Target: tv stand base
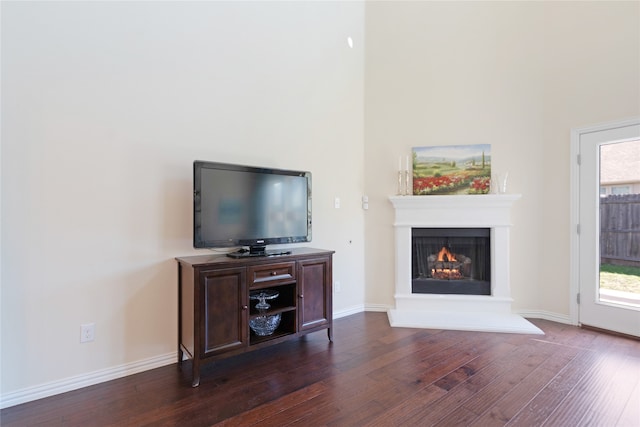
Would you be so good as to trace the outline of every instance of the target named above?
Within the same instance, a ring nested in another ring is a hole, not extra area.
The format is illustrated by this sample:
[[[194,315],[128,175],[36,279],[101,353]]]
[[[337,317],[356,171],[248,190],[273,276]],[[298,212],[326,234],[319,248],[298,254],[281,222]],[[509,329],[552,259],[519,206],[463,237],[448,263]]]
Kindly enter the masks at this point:
[[[261,252],[253,252],[245,250],[241,250],[239,251],[233,252],[226,254],[228,257],[236,259],[255,257],[266,257],[284,255],[288,255],[292,254],[290,250],[265,250]]]
[[[178,363],[182,365],[184,357],[192,359],[191,374],[191,385],[196,388],[200,382],[200,369],[203,364],[242,353],[252,351],[304,336],[309,333],[327,329],[328,339],[332,341],[332,251],[308,248],[291,248],[291,254],[275,258],[261,257],[234,259],[222,255],[190,256],[177,258],[178,264]],[[258,335],[251,327],[252,320],[268,315],[281,315],[281,320],[273,333],[269,335]],[[271,301],[268,309],[259,309],[250,294],[268,289],[280,294]]]

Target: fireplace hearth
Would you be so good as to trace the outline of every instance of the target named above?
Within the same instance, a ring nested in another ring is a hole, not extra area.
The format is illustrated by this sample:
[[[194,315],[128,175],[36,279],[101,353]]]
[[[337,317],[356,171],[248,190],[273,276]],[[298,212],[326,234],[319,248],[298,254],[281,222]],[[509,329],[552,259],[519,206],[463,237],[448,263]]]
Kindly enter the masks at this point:
[[[541,330],[517,314],[512,313],[509,270],[509,238],[511,205],[521,197],[513,194],[478,195],[392,196],[390,200],[395,210],[395,307],[387,312],[392,327],[403,327],[542,334]]]

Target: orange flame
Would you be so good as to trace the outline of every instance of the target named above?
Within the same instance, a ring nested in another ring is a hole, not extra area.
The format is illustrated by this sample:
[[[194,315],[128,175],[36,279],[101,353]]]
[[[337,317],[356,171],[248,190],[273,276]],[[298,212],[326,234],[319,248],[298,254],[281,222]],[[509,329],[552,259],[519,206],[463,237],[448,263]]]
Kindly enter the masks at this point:
[[[438,256],[437,260],[441,262],[452,262],[457,261],[455,257],[446,247],[442,247],[442,248],[438,254]]]

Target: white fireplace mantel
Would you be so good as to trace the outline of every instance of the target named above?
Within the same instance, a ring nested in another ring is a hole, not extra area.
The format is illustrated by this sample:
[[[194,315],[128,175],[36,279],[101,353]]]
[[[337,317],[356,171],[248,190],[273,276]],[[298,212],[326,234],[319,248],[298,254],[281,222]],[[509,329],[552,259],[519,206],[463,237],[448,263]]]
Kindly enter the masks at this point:
[[[509,245],[510,213],[512,204],[522,196],[516,194],[486,195],[396,196],[389,198],[395,210],[395,308],[388,311],[390,325],[396,327],[418,327],[440,329],[449,329],[542,334],[540,330],[522,317],[512,313],[509,277]],[[411,260],[412,228],[489,228],[491,249],[491,295],[412,294]]]

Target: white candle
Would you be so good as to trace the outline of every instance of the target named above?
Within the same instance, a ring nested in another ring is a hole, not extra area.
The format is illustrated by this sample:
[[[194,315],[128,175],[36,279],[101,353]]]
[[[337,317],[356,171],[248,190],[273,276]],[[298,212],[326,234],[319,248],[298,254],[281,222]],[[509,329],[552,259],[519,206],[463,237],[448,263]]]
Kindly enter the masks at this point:
[[[399,158],[399,165],[398,170],[400,171],[402,170],[401,165],[401,155]]]
[[[407,156],[406,159],[406,168],[405,168],[408,172],[409,168],[409,156]]]

